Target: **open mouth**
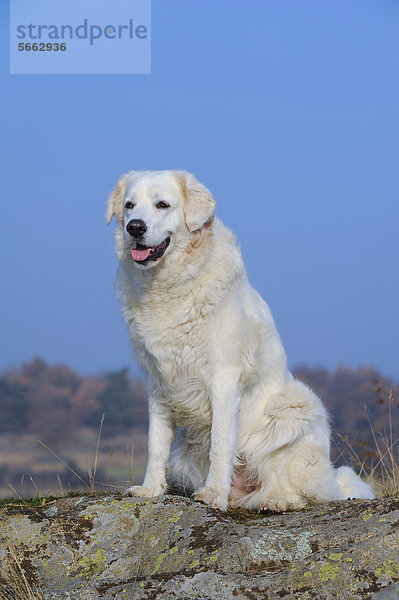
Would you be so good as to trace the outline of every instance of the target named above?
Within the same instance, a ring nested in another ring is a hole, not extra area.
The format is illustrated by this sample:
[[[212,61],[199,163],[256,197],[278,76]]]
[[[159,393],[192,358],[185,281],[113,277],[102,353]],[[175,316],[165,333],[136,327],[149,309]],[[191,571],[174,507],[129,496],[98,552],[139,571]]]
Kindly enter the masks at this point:
[[[155,261],[162,257],[166,250],[170,242],[170,236],[168,236],[162,243],[157,246],[153,247],[148,247],[141,244],[137,244],[136,247],[131,250],[131,254],[133,259],[140,264],[144,264],[151,261]]]

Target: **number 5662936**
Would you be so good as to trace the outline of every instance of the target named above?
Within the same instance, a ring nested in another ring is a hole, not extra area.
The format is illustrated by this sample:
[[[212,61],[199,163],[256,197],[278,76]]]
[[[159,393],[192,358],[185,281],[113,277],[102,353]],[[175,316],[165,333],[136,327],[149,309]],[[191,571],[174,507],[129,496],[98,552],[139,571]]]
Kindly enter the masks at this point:
[[[59,42],[51,43],[47,43],[41,42],[43,43],[18,43],[18,51],[25,51],[29,52],[30,51],[37,52],[56,51],[54,52],[61,51],[66,51],[67,48],[66,43],[57,43]]]

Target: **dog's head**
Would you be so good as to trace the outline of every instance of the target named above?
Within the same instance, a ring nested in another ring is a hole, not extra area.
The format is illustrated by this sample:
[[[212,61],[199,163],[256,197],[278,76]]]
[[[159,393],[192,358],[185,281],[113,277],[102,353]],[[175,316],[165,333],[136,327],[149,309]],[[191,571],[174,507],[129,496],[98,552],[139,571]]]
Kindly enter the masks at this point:
[[[166,253],[170,252],[174,245],[205,227],[209,228],[214,218],[215,202],[210,191],[191,174],[181,171],[133,171],[121,177],[109,199],[107,214],[107,225],[111,222],[113,215],[117,219],[123,231],[123,238],[129,250],[132,260],[141,268],[150,268],[156,265]]]

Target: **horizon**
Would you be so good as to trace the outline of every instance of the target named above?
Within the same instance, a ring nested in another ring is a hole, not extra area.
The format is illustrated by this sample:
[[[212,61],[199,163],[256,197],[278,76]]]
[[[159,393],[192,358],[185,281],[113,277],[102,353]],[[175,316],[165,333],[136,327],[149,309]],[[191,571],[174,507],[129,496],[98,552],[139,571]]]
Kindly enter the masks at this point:
[[[59,367],[66,368],[70,370],[83,379],[92,377],[97,378],[101,378],[110,374],[119,373],[126,370],[129,378],[133,381],[140,381],[144,383],[147,378],[147,374],[138,365],[137,369],[132,369],[130,364],[123,364],[118,367],[96,371],[85,372],[75,368],[68,364],[58,361],[49,361],[40,356],[36,355],[18,365],[14,365],[4,368],[0,368],[0,377],[16,373],[31,365],[36,361],[40,361],[44,363],[45,367],[50,369]],[[311,365],[300,363],[289,369],[294,374],[300,371],[307,370],[312,373],[322,371],[333,377],[341,372],[345,372],[350,375],[357,374],[365,374],[369,371],[376,371],[381,376],[382,380],[390,379],[395,386],[399,386],[399,377],[392,376],[383,372],[373,365],[361,365],[354,367],[342,364],[338,364],[335,368],[329,368],[322,365]]]

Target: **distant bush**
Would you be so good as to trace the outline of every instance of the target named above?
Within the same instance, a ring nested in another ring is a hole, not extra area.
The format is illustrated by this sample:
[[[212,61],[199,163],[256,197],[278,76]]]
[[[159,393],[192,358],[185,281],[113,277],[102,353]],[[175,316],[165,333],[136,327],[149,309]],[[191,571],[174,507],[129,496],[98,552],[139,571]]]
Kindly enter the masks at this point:
[[[11,375],[0,377],[0,433],[18,431],[27,427],[27,410],[28,404],[26,396],[26,389],[22,382]]]
[[[135,425],[146,425],[146,402],[144,386],[140,380],[131,380],[126,369],[97,376],[82,376],[64,365],[50,366],[40,358],[35,358],[17,370],[7,371],[0,375],[0,433],[28,431],[33,432],[52,446],[57,446],[66,436],[71,437],[74,431],[85,426],[98,428],[103,413],[105,413],[103,435],[114,434],[117,430]]]

